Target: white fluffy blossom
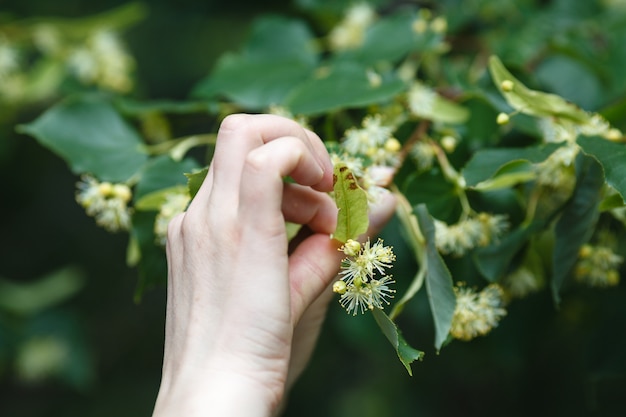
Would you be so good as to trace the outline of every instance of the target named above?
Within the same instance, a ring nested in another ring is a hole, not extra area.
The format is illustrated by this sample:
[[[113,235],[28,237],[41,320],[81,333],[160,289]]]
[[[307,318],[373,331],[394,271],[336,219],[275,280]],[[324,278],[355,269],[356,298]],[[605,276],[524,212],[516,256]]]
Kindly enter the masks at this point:
[[[394,290],[389,285],[394,283],[390,275],[385,274],[386,269],[391,267],[395,259],[391,246],[385,246],[380,238],[374,245],[368,240],[362,246],[359,242],[349,239],[341,249],[347,256],[342,262],[341,281],[337,281],[333,286],[333,290],[341,295],[339,302],[348,312],[355,315],[359,312],[363,313],[367,310],[377,308],[382,309],[385,304],[389,304],[388,298],[393,297]]]
[[[503,292],[501,288],[496,284],[490,284],[481,291],[478,292],[464,285],[455,286],[456,306],[454,311],[450,333],[455,338],[461,340],[468,341],[478,336],[485,335],[498,325],[500,319],[506,315],[506,310],[504,309]]]
[[[131,212],[128,206],[132,193],[129,187],[124,184],[114,184],[107,182],[100,182],[93,177],[89,176],[84,176],[81,181],[77,184],[78,190],[76,197],[77,202],[83,207],[88,215],[94,217],[98,225],[109,231],[114,232],[129,229],[131,223],[130,216]]]
[[[374,9],[368,3],[360,3],[349,8],[341,22],[330,31],[329,38],[330,49],[338,51],[357,48],[363,43],[366,29],[372,24],[376,17]]]

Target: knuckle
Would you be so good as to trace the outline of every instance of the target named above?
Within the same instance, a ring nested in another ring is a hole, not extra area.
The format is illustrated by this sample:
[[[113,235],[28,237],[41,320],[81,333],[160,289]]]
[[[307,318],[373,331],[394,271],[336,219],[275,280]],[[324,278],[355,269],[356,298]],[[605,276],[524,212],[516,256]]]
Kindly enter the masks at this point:
[[[251,117],[251,115],[239,113],[240,114],[233,114],[226,116],[223,120],[220,125],[220,131],[227,132],[231,132],[240,130],[246,127]]]

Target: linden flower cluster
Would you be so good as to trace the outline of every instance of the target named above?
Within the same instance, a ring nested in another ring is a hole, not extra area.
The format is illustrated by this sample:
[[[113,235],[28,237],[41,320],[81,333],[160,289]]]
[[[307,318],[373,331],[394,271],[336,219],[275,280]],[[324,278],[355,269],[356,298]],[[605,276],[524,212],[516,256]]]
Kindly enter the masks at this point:
[[[574,270],[574,275],[577,281],[594,287],[604,287],[615,286],[619,284],[620,277],[618,269],[624,261],[623,257],[614,253],[611,248],[604,246],[593,246],[588,244],[582,246],[579,252],[579,259]]]
[[[351,128],[346,131],[342,145],[349,154],[367,156],[374,164],[395,166],[398,162],[398,156],[401,146],[398,140],[393,137],[393,128],[382,123],[382,119],[380,115],[371,115],[365,117],[362,122],[362,128]]]
[[[432,116],[437,94],[434,90],[419,82],[415,81],[412,85],[407,93],[408,107],[412,114],[416,116],[428,119]]]
[[[167,233],[168,225],[173,218],[180,213],[184,212],[191,199],[188,193],[184,192],[179,192],[177,193],[170,193],[165,197],[165,201],[161,206],[160,210],[156,217],[155,221],[154,230],[156,238],[158,244],[165,246],[167,239]]]
[[[537,174],[537,182],[538,184],[554,188],[561,188],[571,190],[575,184],[574,161],[580,149],[576,144],[568,144],[557,149],[544,161],[535,166],[535,170]]]
[[[381,115],[370,115],[363,119],[361,128],[354,127],[347,130],[340,145],[341,153],[331,153],[333,164],[344,163],[356,177],[361,187],[367,192],[368,200],[372,203],[379,201],[382,195],[387,192],[385,188],[391,183],[397,166],[399,162],[399,155],[401,148],[401,144],[393,135],[394,128],[383,124]]]
[[[535,292],[542,288],[544,284],[542,277],[536,275],[529,268],[522,266],[505,277],[502,282],[506,295],[511,298],[522,298],[533,292]]]
[[[371,245],[369,238],[363,246],[359,242],[349,239],[340,249],[346,256],[342,263],[341,279],[333,284],[333,291],[341,295],[339,302],[348,313],[355,315],[359,312],[363,314],[366,310],[383,309],[385,304],[389,304],[388,298],[392,298],[395,291],[388,286],[395,283],[390,275],[385,275],[385,269],[390,268],[395,260],[395,256],[392,251],[392,247],[383,245],[382,239]]]
[[[348,9],[343,19],[329,34],[329,45],[332,51],[339,51],[358,48],[363,43],[366,29],[373,23],[376,18],[376,14],[373,8],[368,3],[361,3],[353,6]]]
[[[111,232],[115,232],[125,230],[129,230],[131,222],[130,218],[131,212],[128,206],[132,196],[131,188],[124,184],[113,184],[109,182],[101,182],[90,176],[84,176],[81,181],[77,184],[78,191],[76,195],[76,200],[85,210],[88,215],[94,217],[98,225]]]
[[[465,341],[468,341],[478,336],[485,335],[498,325],[500,319],[506,315],[506,311],[503,307],[504,303],[503,298],[503,290],[496,284],[489,285],[479,292],[467,287],[463,284],[459,284],[454,289],[456,297],[456,306],[453,315],[450,333],[454,338]]]
[[[85,45],[75,49],[69,54],[68,63],[70,68],[83,83],[90,84],[95,84],[108,89],[121,92],[129,92],[132,88],[132,81],[129,75],[134,65],[133,59],[124,49],[116,33],[104,28],[93,33],[88,39]]]
[[[495,241],[508,229],[509,224],[505,215],[495,215],[483,212],[452,225],[449,225],[439,220],[435,219],[435,245],[442,254],[450,254],[456,256],[462,256],[468,251],[474,248],[487,245]]]

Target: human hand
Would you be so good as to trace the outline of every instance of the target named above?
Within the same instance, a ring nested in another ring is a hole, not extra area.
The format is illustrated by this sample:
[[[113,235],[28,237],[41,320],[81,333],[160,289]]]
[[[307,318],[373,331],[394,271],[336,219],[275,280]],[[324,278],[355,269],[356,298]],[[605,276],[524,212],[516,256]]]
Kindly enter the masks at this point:
[[[336,275],[342,255],[338,243],[328,238],[336,226],[336,206],[326,192],[332,191],[332,166],[324,145],[316,135],[288,119],[266,115],[234,115],[225,119],[220,128],[214,157],[205,181],[187,211],[173,220],[168,230],[168,297],[163,377],[154,415],[224,415],[268,416],[277,410],[286,388],[303,369],[313,349],[329,298],[325,291]],[[289,248],[284,221],[302,224],[308,232],[294,248]],[[385,202],[372,218],[373,229],[379,227],[393,213],[393,201]],[[296,183],[284,183],[284,176],[290,176]]]

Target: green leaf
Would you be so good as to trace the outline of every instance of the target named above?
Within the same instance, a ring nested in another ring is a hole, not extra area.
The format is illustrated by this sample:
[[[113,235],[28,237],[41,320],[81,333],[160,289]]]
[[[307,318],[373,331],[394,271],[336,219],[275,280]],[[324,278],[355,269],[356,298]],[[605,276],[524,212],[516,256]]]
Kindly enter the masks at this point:
[[[333,179],[334,183],[334,197],[338,210],[337,227],[332,237],[341,242],[345,242],[350,239],[357,239],[359,236],[367,231],[369,223],[368,211],[369,211],[367,196],[366,192],[359,186],[353,174],[346,165],[342,163],[338,163],[334,167]]]
[[[609,141],[601,137],[578,137],[577,142],[582,148],[585,153],[592,156],[599,161],[602,166],[607,183],[617,191],[621,195],[623,199],[626,199],[626,145],[622,143],[617,143]]]
[[[550,143],[545,145],[522,148],[508,148],[484,149],[477,151],[467,163],[463,169],[462,174],[466,181],[467,186],[472,187],[477,187],[480,183],[490,179],[499,173],[511,173],[510,169],[518,167],[520,162],[540,163],[546,159],[557,149],[563,145],[560,143]]]
[[[43,277],[31,283],[18,283],[0,278],[0,309],[6,311],[22,315],[31,315],[49,308],[66,300],[75,294],[83,287],[84,281],[84,275],[81,271],[74,267],[65,267],[49,275]]]
[[[435,348],[439,351],[447,338],[450,330],[452,319],[456,304],[456,297],[454,292],[451,274],[440,255],[435,245],[435,225],[425,205],[421,204],[416,207],[415,212],[418,219],[419,225],[426,242],[426,260],[427,265],[426,280],[426,287],[435,327]]]
[[[187,184],[189,190],[189,194],[191,197],[193,199],[199,190],[208,173],[208,167],[203,168],[203,169],[196,171],[192,173],[186,173],[185,175],[187,178],[188,183]]]
[[[553,256],[553,274],[551,285],[553,298],[556,305],[560,303],[559,291],[563,283],[576,263],[580,247],[587,242],[594,230],[599,214],[598,209],[601,191],[604,181],[602,169],[596,160],[588,156],[580,155],[577,159],[577,182],[573,195],[564,208],[555,228],[555,246]]]
[[[424,357],[424,352],[415,349],[406,342],[396,324],[380,309],[374,308],[372,311],[374,318],[384,334],[395,349],[398,357],[411,377],[412,375],[411,363],[418,359],[420,360]]]
[[[415,20],[416,16],[414,12],[406,13],[395,13],[380,19],[368,28],[362,45],[357,50],[350,50],[345,52],[345,59],[355,59],[367,65],[372,65],[380,62],[389,61],[394,62],[402,58],[422,45],[420,41],[423,37],[419,35],[412,29],[412,25]]]
[[[472,187],[476,190],[481,191],[490,191],[499,190],[505,188],[509,188],[521,183],[527,182],[535,179],[536,173],[531,163],[523,160],[516,160],[503,165],[496,173],[493,178],[481,182]]]
[[[367,77],[368,70],[365,66],[353,61],[339,61],[321,71],[323,75],[311,79],[297,86],[285,100],[284,105],[294,113],[305,115],[314,115],[346,108],[361,107],[371,104],[380,103],[391,99],[404,90],[406,84],[394,75],[383,77],[379,85],[373,85]]]
[[[425,172],[409,176],[405,182],[403,192],[413,206],[423,203],[427,205],[428,211],[432,213],[436,213],[437,218],[443,221],[457,219],[462,210],[457,191],[454,184],[446,180],[441,173],[434,170],[429,170]]]
[[[34,136],[41,144],[54,152],[66,161],[74,173],[91,173],[100,180],[118,182],[126,181],[140,170],[148,158],[143,152],[141,146],[142,142],[140,137],[119,115],[110,103],[97,96],[78,96],[64,101],[48,110],[33,122],[18,127],[18,131]]]
[[[260,109],[276,104],[282,104],[285,97],[294,87],[309,78],[315,67],[318,59],[312,35],[303,22],[279,17],[266,17],[255,22],[251,36],[242,52],[236,54],[230,53],[222,55],[210,76],[203,80],[192,92],[195,97],[212,98],[218,95],[223,95],[245,108]]]
[[[185,173],[198,169],[198,165],[196,161],[192,159],[185,159],[181,161],[175,161],[165,154],[153,159],[147,164],[143,170],[135,191],[135,201],[137,201],[146,195],[167,188],[179,185],[184,185],[188,182]]]
[[[178,194],[188,192],[188,187],[181,185],[178,185],[170,187],[161,189],[144,195],[139,199],[135,202],[134,207],[136,210],[147,211],[158,211],[166,200],[168,195],[174,193]]]
[[[557,95],[541,92],[529,89],[520,81],[513,76],[504,66],[498,57],[492,56],[489,63],[489,69],[496,85],[511,106],[522,113],[542,117],[558,117],[568,119],[578,123],[584,124],[589,122],[590,116],[588,113]],[[507,81],[512,82],[512,89],[502,88],[503,81]]]
[[[523,226],[515,230],[502,238],[497,242],[485,247],[476,249],[473,256],[474,261],[480,273],[490,282],[495,282],[507,273],[512,262],[515,257],[527,242],[532,233],[539,228],[539,224],[532,224],[529,226]]]

